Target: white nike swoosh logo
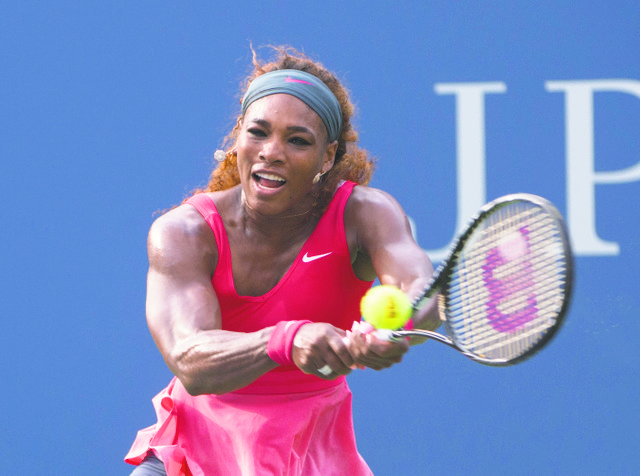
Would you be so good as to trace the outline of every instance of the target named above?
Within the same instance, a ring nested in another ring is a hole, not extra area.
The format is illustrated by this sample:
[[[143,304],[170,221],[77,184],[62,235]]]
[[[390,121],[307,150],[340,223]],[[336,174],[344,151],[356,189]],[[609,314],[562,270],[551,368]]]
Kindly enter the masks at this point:
[[[308,263],[313,261],[327,256],[331,254],[332,254],[332,252],[328,252],[328,253],[310,256],[306,252],[302,259],[303,263]]]

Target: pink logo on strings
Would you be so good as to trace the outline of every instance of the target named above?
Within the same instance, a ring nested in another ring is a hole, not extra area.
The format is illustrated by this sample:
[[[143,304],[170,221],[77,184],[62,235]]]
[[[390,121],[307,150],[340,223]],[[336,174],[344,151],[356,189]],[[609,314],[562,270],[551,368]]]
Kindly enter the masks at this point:
[[[506,242],[495,247],[487,253],[483,267],[483,280],[489,292],[489,299],[486,305],[487,309],[487,317],[492,327],[499,332],[512,333],[522,328],[529,322],[537,317],[537,301],[531,263],[526,259],[529,252],[529,231],[527,226],[523,227]],[[519,306],[507,313],[503,312],[503,303],[512,301],[518,296],[522,296]],[[508,270],[513,267],[517,268],[504,277],[499,276],[502,269]]]
[[[310,85],[314,85],[313,83],[298,79],[290,78],[292,77],[288,76],[285,78],[285,82],[289,82],[300,83]]]

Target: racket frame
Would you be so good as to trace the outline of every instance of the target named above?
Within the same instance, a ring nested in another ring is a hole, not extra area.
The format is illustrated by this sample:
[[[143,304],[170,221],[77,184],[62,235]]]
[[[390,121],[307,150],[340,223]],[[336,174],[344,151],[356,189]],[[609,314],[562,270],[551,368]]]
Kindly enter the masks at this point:
[[[438,310],[447,334],[446,336],[436,332],[418,329],[406,330],[391,330],[382,333],[388,338],[397,339],[409,337],[426,337],[442,343],[457,350],[467,357],[479,363],[491,366],[507,366],[519,363],[531,357],[546,345],[554,336],[562,325],[570,305],[574,276],[573,255],[567,230],[562,216],[551,202],[544,198],[533,194],[523,193],[517,193],[500,197],[486,204],[471,218],[463,232],[452,242],[447,256],[434,273],[430,281],[412,303],[414,312],[422,308],[433,299],[436,294],[448,280],[455,268],[463,248],[472,234],[483,222],[483,218],[489,214],[512,203],[519,201],[526,201],[542,208],[550,214],[558,226],[559,236],[563,250],[565,282],[563,302],[554,323],[535,345],[521,355],[512,359],[505,359],[487,358],[471,351],[451,337],[455,335],[450,328],[446,314],[446,296],[441,294],[437,295],[438,303]]]

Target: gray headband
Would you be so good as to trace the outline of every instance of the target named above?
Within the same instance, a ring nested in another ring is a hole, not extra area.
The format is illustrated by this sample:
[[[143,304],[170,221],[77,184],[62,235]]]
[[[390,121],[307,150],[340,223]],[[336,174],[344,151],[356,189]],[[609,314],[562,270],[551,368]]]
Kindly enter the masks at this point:
[[[317,113],[322,120],[327,130],[330,142],[338,139],[342,124],[342,116],[340,104],[335,96],[327,86],[317,77],[308,73],[297,70],[276,70],[259,76],[253,80],[243,98],[242,105],[242,113],[243,117],[250,104],[259,99],[269,95],[282,93],[291,95],[301,100]]]

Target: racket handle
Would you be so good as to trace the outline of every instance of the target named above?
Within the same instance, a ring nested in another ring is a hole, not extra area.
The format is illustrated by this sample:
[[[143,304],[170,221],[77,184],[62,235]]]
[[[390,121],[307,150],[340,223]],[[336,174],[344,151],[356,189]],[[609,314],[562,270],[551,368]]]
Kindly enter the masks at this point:
[[[373,333],[373,334],[376,338],[380,340],[393,341],[398,341],[402,338],[395,335],[396,331],[389,329],[376,329]]]

